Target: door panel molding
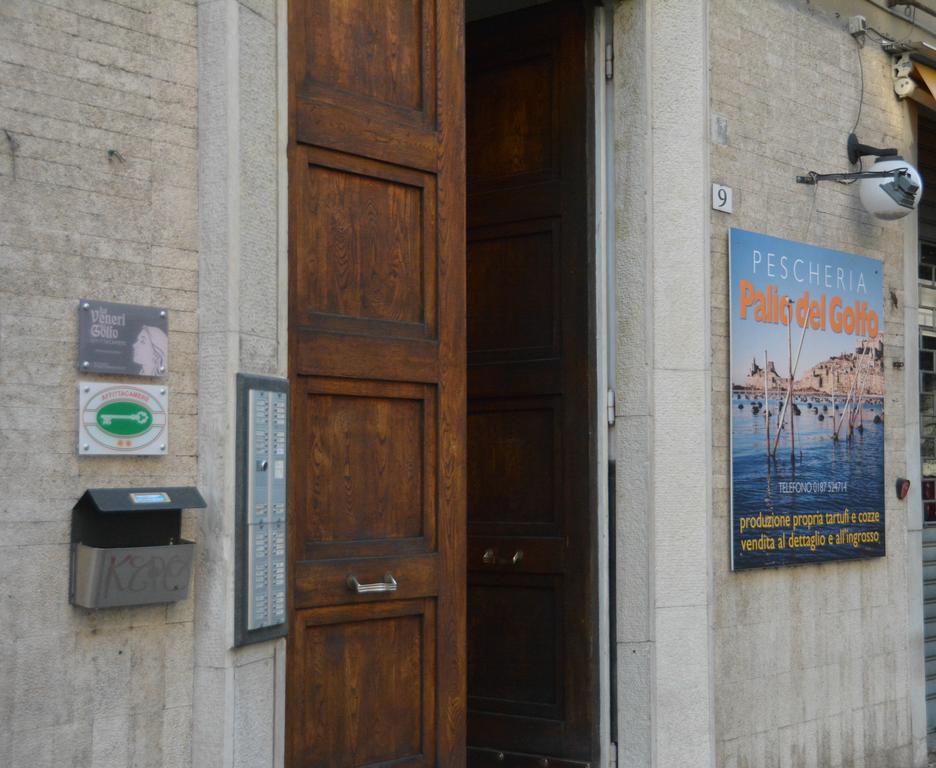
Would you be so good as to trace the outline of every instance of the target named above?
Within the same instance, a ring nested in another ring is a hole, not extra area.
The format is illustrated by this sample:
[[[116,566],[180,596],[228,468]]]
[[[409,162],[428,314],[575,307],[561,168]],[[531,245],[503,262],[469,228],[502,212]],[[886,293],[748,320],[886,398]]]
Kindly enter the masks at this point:
[[[465,764],[465,424],[465,234],[463,6],[461,0],[395,0],[375,5],[367,0],[289,0],[290,139],[289,146],[289,366],[291,414],[290,632],[287,643],[286,762],[288,768],[382,765],[457,768]]]

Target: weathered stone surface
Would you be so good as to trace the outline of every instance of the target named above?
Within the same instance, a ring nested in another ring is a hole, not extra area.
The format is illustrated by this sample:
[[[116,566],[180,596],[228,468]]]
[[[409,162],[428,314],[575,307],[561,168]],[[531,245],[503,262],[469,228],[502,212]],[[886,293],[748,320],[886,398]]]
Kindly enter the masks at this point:
[[[70,509],[87,486],[193,484],[196,476],[197,288],[196,24],[194,7],[172,0],[120,4],[97,0],[43,3],[10,0],[0,3],[0,129],[0,179],[0,585],[0,765],[33,768],[68,765],[102,768],[149,768],[188,765],[191,742],[192,601],[170,611],[164,606],[91,612],[68,605]],[[81,459],[75,455],[77,411],[77,299],[81,297],[170,307],[170,451],[165,458]],[[164,737],[164,710],[174,713],[168,737]]]
[[[868,215],[858,203],[855,188],[831,184],[812,187],[791,183],[802,172],[844,170],[843,144],[858,115],[860,91],[858,55],[864,65],[864,98],[857,133],[875,144],[909,150],[911,142],[903,105],[894,98],[888,71],[889,57],[873,44],[859,49],[847,32],[845,19],[803,3],[768,0],[710,0],[711,112],[724,118],[725,130],[710,146],[711,179],[734,188],[734,214],[711,212],[711,337],[713,376],[711,399],[715,406],[728,400],[730,381],[722,374],[728,370],[728,227],[737,227],[878,259],[884,262],[885,297],[893,287],[899,306],[885,301],[884,381],[888,416],[885,435],[887,557],[881,560],[731,574],[729,570],[729,417],[723,409],[712,419],[713,433],[713,476],[724,478],[714,492],[712,529],[716,763],[730,767],[788,765],[829,768],[856,765],[919,765],[926,732],[912,731],[910,714],[923,683],[922,668],[917,680],[910,660],[921,651],[908,596],[921,587],[908,570],[908,506],[896,501],[891,490],[895,478],[906,471],[908,443],[904,429],[906,400],[904,377],[913,374],[895,369],[891,361],[904,358],[904,222],[883,222]]]

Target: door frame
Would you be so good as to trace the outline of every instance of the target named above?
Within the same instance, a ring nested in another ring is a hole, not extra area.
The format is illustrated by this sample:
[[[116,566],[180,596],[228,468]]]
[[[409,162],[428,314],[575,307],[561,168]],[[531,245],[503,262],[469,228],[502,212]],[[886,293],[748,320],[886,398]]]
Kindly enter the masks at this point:
[[[615,415],[616,376],[615,219],[613,36],[614,7],[599,0],[591,14],[587,74],[590,84],[586,127],[591,140],[586,150],[593,176],[588,207],[593,235],[590,245],[589,310],[591,348],[589,352],[589,386],[593,393],[594,412],[592,418],[594,433],[590,483],[594,496],[590,506],[595,522],[594,555],[596,559],[598,696],[599,700],[595,732],[600,765],[607,766],[617,762],[616,702],[617,698],[616,610],[615,597],[616,568],[614,539],[615,531],[612,502],[614,477],[610,470],[615,454],[611,445]]]

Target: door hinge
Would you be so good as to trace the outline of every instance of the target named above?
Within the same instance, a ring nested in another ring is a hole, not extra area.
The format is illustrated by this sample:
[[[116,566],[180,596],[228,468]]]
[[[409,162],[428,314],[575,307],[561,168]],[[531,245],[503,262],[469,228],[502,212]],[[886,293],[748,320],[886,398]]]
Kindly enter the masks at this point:
[[[608,759],[609,757],[609,768],[616,768],[617,764],[617,744],[613,742],[609,746]]]
[[[608,389],[607,394],[607,420],[609,426],[614,426],[616,417],[615,402],[615,393],[613,389]]]
[[[605,76],[606,80],[612,80],[614,71],[614,52],[612,44],[608,43],[605,47]]]

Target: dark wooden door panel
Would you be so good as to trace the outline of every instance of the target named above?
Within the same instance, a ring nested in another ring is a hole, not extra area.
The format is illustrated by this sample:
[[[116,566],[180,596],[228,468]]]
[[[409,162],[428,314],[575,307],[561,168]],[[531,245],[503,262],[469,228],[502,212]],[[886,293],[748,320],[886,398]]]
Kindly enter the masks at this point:
[[[474,534],[562,536],[563,444],[560,396],[554,395],[532,398],[471,398],[468,419],[468,521]]]
[[[468,212],[467,286],[468,298],[468,762],[479,767],[505,753],[511,766],[533,764],[531,755],[555,761],[589,762],[597,757],[597,705],[592,501],[589,487],[588,318],[586,199],[585,3],[557,2],[469,25],[467,36]]]
[[[436,623],[434,600],[327,608],[296,613],[295,646],[298,657],[290,661],[291,674],[298,675],[306,682],[292,703],[292,715],[295,719],[293,756],[301,765],[374,766],[389,763],[408,766],[435,766],[435,725],[434,686],[424,686],[422,681],[434,679]],[[383,708],[393,701],[407,703],[395,709],[391,718]]]
[[[561,628],[562,624],[561,587],[559,578],[553,575],[536,575],[494,572],[474,577],[468,595],[468,630],[473,642],[469,645],[468,666],[468,683],[472,708],[556,720],[562,717],[563,696]],[[503,617],[510,617],[504,624]]]
[[[290,6],[290,76],[294,94],[295,139],[302,144],[325,146],[359,156],[366,156],[408,167],[438,172],[444,151],[440,144],[452,135],[445,130],[459,120],[459,136],[463,127],[463,83],[453,84],[453,74],[462,75],[461,42],[450,37],[461,33],[451,12],[457,0],[381,0],[343,0],[339,2],[318,1]],[[459,112],[453,113],[452,88],[458,88]]]
[[[305,309],[304,324],[318,330],[371,335],[435,339],[437,326],[436,175],[305,146],[296,151],[300,160],[293,184],[296,195],[296,292],[298,305]]]
[[[468,346],[470,363],[517,361],[527,359],[557,358],[560,352],[561,273],[559,218],[520,221],[471,229],[468,238]]]
[[[290,210],[289,317],[292,461],[290,467],[290,628],[287,659],[287,765],[291,768],[350,768],[354,766],[459,766],[465,763],[465,487],[466,419],[463,9],[460,0],[342,0],[290,0]]]
[[[423,552],[435,551],[438,504],[438,387],[426,384],[313,377],[303,377],[297,438],[307,450],[302,476],[295,484],[296,510],[293,521],[307,556],[337,558],[398,554],[402,551]]]
[[[561,58],[559,30],[551,30],[541,25],[515,30],[524,37],[519,45],[512,48],[499,30],[490,33],[483,30],[513,26],[513,22],[501,20],[476,23],[470,31],[467,91],[467,133],[468,191],[473,195],[491,188],[510,187],[561,176],[560,160]],[[538,13],[516,14],[517,18]]]
[[[364,109],[395,109],[415,117],[430,117],[434,103],[434,55],[435,39],[433,3],[404,0],[385,0],[378,4],[370,0],[343,0],[342,2],[316,3],[304,16],[304,24],[299,32],[304,56],[299,60],[302,97],[314,100],[316,95],[326,100],[338,91],[344,100],[359,102]]]

